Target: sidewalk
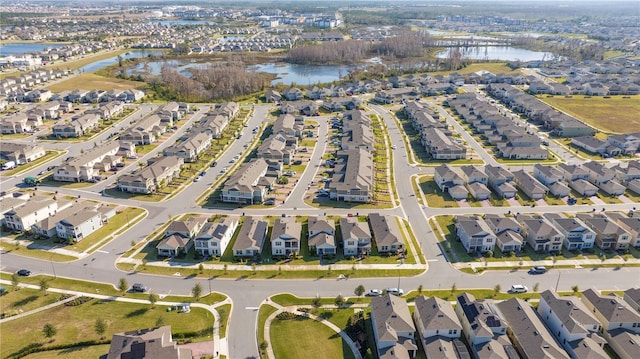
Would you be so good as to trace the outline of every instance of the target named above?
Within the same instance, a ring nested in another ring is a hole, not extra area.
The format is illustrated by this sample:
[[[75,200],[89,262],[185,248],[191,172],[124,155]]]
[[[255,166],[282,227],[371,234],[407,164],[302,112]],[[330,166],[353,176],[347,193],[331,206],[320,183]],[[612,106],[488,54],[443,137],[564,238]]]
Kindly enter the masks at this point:
[[[526,268],[536,266],[545,266],[551,268],[555,266],[573,266],[576,268],[580,268],[584,266],[615,265],[623,267],[626,265],[640,265],[640,259],[630,258],[625,262],[624,258],[618,257],[604,260],[604,262],[600,259],[571,259],[554,261],[550,259],[546,260],[531,261],[529,260],[519,260],[517,257],[512,260],[502,261],[490,261],[486,262],[482,261],[470,262],[464,262],[452,263],[452,266],[457,269],[468,268],[476,269],[477,268],[488,268],[497,267],[501,268],[508,267],[517,268],[522,267]]]

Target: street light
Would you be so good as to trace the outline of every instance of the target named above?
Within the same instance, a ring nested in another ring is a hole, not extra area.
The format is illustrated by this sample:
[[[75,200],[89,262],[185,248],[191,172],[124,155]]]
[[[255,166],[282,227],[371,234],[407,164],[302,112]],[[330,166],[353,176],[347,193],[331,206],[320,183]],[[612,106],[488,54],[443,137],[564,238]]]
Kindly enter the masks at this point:
[[[54,266],[52,259],[53,255],[53,252],[52,252],[50,257],[50,261],[52,269],[54,275],[54,279],[56,279],[57,278]]]

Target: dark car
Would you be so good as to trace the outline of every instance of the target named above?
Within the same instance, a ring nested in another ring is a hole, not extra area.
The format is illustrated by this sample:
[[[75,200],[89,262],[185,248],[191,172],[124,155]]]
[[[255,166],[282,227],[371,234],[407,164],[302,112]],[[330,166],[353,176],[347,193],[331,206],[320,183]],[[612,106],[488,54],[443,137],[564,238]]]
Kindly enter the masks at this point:
[[[30,276],[31,274],[31,272],[29,270],[25,269],[21,269],[17,271],[17,274],[20,276]]]
[[[214,161],[211,165],[211,167],[215,167],[217,165],[217,161]]]
[[[529,271],[529,274],[543,274],[547,272],[547,270],[545,267],[541,266],[534,266],[536,267],[532,267]]]
[[[148,289],[144,284],[138,283],[134,283],[131,289],[132,292],[141,292],[143,293],[147,291]]]

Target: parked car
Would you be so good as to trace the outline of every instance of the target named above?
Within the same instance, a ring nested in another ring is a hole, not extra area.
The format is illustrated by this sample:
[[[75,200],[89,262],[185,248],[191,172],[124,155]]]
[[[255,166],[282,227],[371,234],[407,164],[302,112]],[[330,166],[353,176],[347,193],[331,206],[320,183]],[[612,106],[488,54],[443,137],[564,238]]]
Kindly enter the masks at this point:
[[[368,297],[373,297],[382,295],[382,291],[378,289],[371,289],[364,295]]]
[[[525,293],[529,290],[528,289],[526,286],[518,284],[514,285],[512,285],[510,289],[507,291],[510,293]]]
[[[217,165],[217,161],[214,161],[211,165],[211,167],[215,167]]]
[[[141,292],[143,293],[147,291],[148,289],[148,287],[143,284],[139,283],[134,283],[131,289],[132,292]]]
[[[397,146],[396,145],[392,145],[391,148],[395,150],[396,148],[397,150]]]
[[[398,296],[402,296],[404,293],[403,289],[392,287],[386,289],[387,293]]]
[[[531,274],[543,274],[547,272],[547,268],[543,266],[535,266],[530,269],[528,273]]]
[[[16,272],[18,276],[30,276],[32,272],[26,269],[21,269]]]
[[[262,203],[265,205],[273,205],[275,204],[275,200],[274,198],[270,198],[266,200]]]

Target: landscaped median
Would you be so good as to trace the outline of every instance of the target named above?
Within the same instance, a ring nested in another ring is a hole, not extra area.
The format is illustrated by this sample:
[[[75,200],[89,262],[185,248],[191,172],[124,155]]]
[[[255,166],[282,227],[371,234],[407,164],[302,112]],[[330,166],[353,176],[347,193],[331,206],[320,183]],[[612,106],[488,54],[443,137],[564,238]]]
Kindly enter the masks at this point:
[[[107,353],[111,336],[115,333],[167,325],[171,326],[173,337],[179,344],[200,341],[214,341],[214,327],[215,315],[203,305],[193,304],[188,314],[173,310],[173,306],[193,301],[193,297],[165,297],[153,304],[149,302],[150,294],[128,294],[124,296],[118,295],[114,288],[108,285],[68,280],[51,279],[47,282],[52,286],[68,288],[80,288],[86,291],[71,292],[52,289],[47,291],[15,287],[3,296],[2,305],[3,320],[0,324],[0,330],[3,334],[0,340],[0,356],[4,358],[19,358],[31,353],[40,352],[36,357],[52,358],[63,349],[65,358],[86,358]],[[220,328],[226,328],[231,305],[226,304],[217,306]],[[227,298],[219,293],[200,298],[207,305],[222,302]],[[68,297],[67,302],[37,311],[42,306],[55,303]],[[47,325],[55,329],[43,336],[43,328]],[[23,278],[24,283],[40,279],[36,277]],[[11,314],[18,312],[25,313],[20,317],[11,318]],[[102,295],[95,294],[94,289],[87,286],[95,287],[96,292],[102,289]],[[2,273],[1,276],[4,280],[9,275]]]

